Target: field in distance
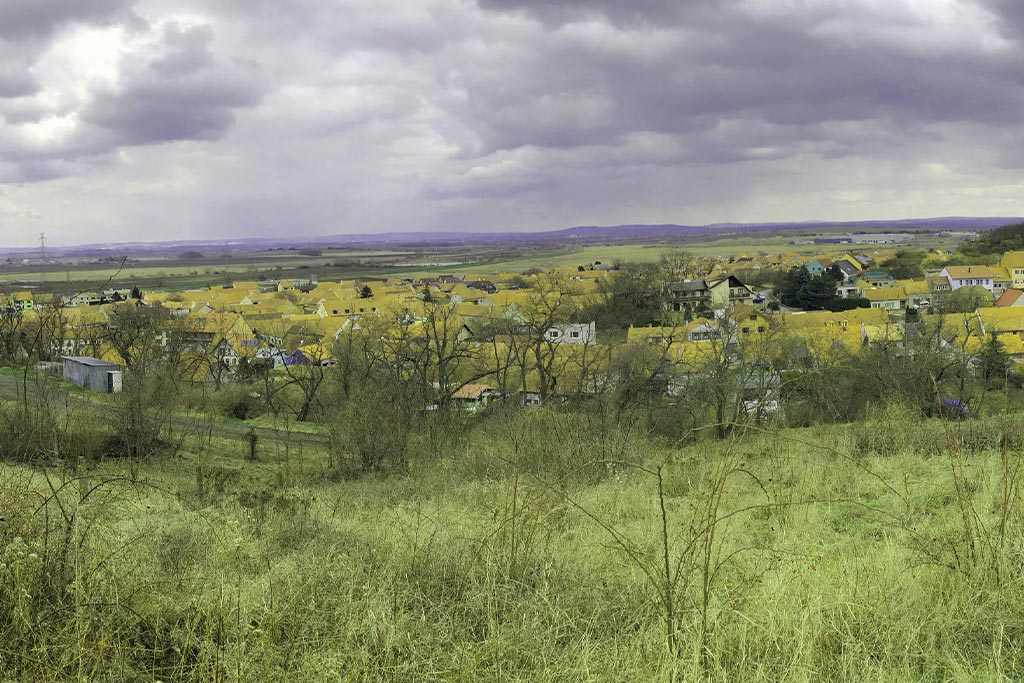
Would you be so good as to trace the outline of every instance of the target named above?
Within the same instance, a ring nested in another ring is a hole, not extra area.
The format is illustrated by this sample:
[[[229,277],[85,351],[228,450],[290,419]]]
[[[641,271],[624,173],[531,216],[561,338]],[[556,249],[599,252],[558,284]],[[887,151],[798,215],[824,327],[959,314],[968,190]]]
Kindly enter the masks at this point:
[[[137,246],[91,258],[56,255],[42,265],[31,251],[0,263],[0,287],[39,289],[48,291],[83,290],[104,285],[176,290],[227,285],[237,280],[307,278],[315,273],[322,281],[362,277],[419,276],[442,273],[491,275],[499,272],[510,273],[604,263],[657,260],[665,252],[680,248],[699,256],[736,256],[773,253],[808,256],[847,248],[869,253],[898,248],[954,250],[961,241],[932,232],[918,232],[912,241],[898,245],[843,245],[813,244],[814,239],[834,238],[840,229],[817,228],[813,231],[721,234],[676,241],[593,244],[468,244],[431,247],[421,246],[398,249],[290,248],[221,252],[211,248],[172,254],[153,254]]]

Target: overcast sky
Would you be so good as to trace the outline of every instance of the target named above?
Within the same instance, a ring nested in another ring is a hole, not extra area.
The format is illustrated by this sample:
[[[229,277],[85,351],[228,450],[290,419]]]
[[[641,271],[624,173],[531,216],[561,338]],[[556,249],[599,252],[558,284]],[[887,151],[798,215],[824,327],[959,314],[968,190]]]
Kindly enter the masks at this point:
[[[44,231],[54,244],[137,239],[217,238],[422,230],[540,230],[588,224],[895,218],[955,215],[1024,216],[1024,0],[0,0],[0,246],[28,246]]]

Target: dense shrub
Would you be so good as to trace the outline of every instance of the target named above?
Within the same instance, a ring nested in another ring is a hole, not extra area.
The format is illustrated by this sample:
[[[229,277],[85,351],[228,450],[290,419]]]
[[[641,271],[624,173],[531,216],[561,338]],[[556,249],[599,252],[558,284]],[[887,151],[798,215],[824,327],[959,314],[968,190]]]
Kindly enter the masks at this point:
[[[43,463],[78,459],[95,460],[109,453],[110,432],[94,420],[80,415],[66,415],[59,419],[56,414],[37,405],[26,406],[22,403],[10,402],[0,405],[0,452],[6,460]]]
[[[243,420],[251,419],[265,413],[265,402],[250,386],[243,384],[233,384],[225,386],[213,396],[213,401],[219,413],[223,416]]]
[[[872,410],[865,420],[849,425],[845,431],[849,440],[847,445],[849,453],[861,456],[878,456],[889,457],[899,455],[933,457],[943,454],[978,455],[988,452],[1017,452],[1024,448],[1024,415],[1002,416],[998,415],[972,419],[959,419],[952,421],[940,419],[922,419],[914,409],[903,406],[889,405]]]

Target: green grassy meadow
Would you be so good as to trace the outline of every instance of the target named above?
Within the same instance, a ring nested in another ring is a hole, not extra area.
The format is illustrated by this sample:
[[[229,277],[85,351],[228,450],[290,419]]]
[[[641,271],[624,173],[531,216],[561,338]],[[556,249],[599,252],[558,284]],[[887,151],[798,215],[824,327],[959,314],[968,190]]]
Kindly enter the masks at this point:
[[[1024,418],[995,416],[960,422],[922,420],[893,408],[859,424],[812,429],[755,429],[723,441],[698,440],[680,446],[550,408],[484,415],[435,443],[419,442],[407,473],[349,480],[339,475],[331,451],[288,439],[263,440],[253,461],[243,440],[221,437],[216,428],[181,429],[181,450],[136,461],[112,460],[0,466],[0,679],[14,681],[996,681],[1024,677],[1024,571],[1019,480]]]

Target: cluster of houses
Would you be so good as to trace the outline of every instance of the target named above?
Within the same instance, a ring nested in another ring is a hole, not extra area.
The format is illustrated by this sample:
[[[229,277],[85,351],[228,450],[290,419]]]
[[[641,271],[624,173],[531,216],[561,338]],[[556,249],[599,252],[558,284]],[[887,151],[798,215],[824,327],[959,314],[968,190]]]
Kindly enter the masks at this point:
[[[33,302],[27,294],[10,295],[7,308],[34,317],[56,301],[61,305],[62,328],[52,351],[65,358],[65,376],[80,386],[95,390],[117,391],[121,383],[108,378],[123,361],[107,337],[117,307],[132,306],[158,310],[166,322],[157,342],[166,346],[171,338],[196,359],[193,379],[202,380],[214,373],[230,376],[242,367],[266,369],[315,364],[332,366],[331,347],[341,334],[362,329],[369,319],[400,322],[413,331],[427,318],[427,308],[440,302],[448,309],[460,342],[480,337],[482,330],[500,319],[503,329],[515,331],[517,323],[527,323],[524,312],[534,294],[521,286],[524,278],[515,272],[491,276],[358,279],[336,282],[319,282],[315,276],[307,280],[272,280],[244,281],[200,291],[166,292],[110,291]],[[597,344],[597,330],[594,323],[553,322],[542,333],[548,345],[571,347]],[[589,269],[565,274],[575,301],[597,292],[598,282],[608,271]]]
[[[837,288],[837,295],[848,298],[859,297],[869,300],[871,308],[882,308],[894,311],[933,306],[942,301],[946,295],[963,287],[978,287],[987,291],[996,305],[1007,305],[998,299],[1005,293],[1012,292],[1008,296],[1016,300],[1013,290],[1024,291],[1024,252],[1005,252],[996,266],[978,265],[947,266],[927,277],[919,279],[896,279],[886,272],[873,267],[873,261],[863,256],[846,254],[834,259],[821,257],[810,260],[804,266],[812,276],[820,275],[834,265],[842,274],[842,279]]]
[[[342,334],[370,327],[366,320],[397,321],[413,329],[427,319],[429,306],[443,302],[457,324],[457,340],[480,346],[483,359],[490,353],[496,368],[509,353],[510,341],[484,333],[500,321],[507,334],[514,334],[517,324],[529,324],[537,294],[519,274],[367,279],[327,282],[316,279],[239,281],[230,286],[183,292],[147,292],[116,290],[63,298],[64,328],[53,350],[65,358],[65,377],[83,387],[112,392],[120,387],[119,365],[123,362],[105,336],[112,314],[119,305],[159,308],[170,326],[179,321],[179,340],[204,360],[196,365],[194,380],[205,380],[214,372],[235,373],[243,364],[267,369],[315,364],[332,365],[331,349]],[[662,282],[663,324],[628,329],[626,344],[654,344],[679,373],[695,373],[731,349],[744,362],[798,363],[827,354],[854,353],[868,344],[902,342],[908,333],[900,309],[928,307],[962,286],[980,287],[992,294],[992,303],[969,314],[929,315],[967,352],[975,352],[986,337],[996,334],[1011,357],[1024,357],[1024,252],[1005,253],[997,266],[950,266],[922,280],[898,280],[875,268],[872,259],[856,254],[809,259],[803,266],[813,275],[837,268],[843,275],[839,292],[868,299],[870,307],[841,312],[777,313],[732,270],[750,266],[750,260],[724,264],[705,277]],[[557,348],[561,391],[580,386],[586,365],[603,344],[595,323],[552,322],[543,330],[544,341]],[[579,311],[597,299],[603,278],[615,276],[610,268],[565,269],[560,275],[573,310]],[[508,390],[472,380],[457,390],[453,398],[472,410]],[[9,295],[7,308],[34,316],[44,304],[25,292]],[[522,372],[514,390],[536,401],[539,369]]]

